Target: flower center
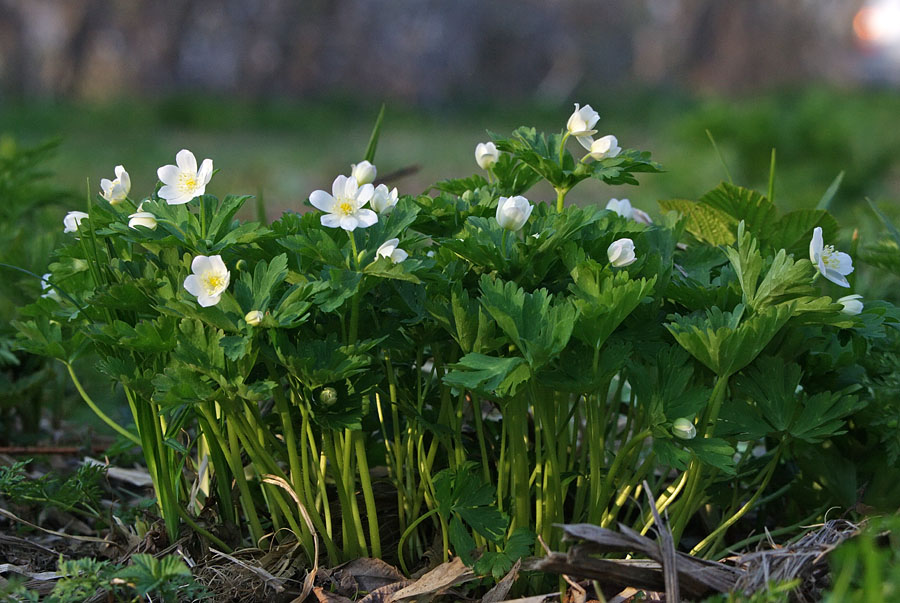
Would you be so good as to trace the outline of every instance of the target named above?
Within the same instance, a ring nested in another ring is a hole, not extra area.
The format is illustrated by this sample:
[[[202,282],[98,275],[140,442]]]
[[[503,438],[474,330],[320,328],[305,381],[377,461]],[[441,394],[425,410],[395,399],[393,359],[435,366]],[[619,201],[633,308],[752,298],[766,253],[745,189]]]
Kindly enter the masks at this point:
[[[214,274],[208,274],[204,276],[203,280],[207,295],[211,296],[224,286],[225,280],[223,276]]]
[[[188,173],[181,173],[178,177],[178,184],[179,188],[183,191],[191,191],[196,188],[197,184],[196,176]]]
[[[354,204],[346,199],[342,199],[338,204],[337,208],[339,213],[344,216],[348,216],[353,214],[355,209]]]
[[[832,245],[824,246],[821,255],[822,261],[827,268],[836,269],[839,267],[840,263],[838,258],[835,253],[834,246]]]

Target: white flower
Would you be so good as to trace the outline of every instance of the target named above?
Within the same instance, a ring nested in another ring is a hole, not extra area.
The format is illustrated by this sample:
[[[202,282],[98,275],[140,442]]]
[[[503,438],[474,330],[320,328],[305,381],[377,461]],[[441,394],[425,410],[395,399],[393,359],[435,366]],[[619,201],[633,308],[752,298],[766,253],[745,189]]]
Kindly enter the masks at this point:
[[[597,161],[605,158],[613,158],[620,154],[622,149],[618,146],[617,138],[612,135],[607,135],[592,141],[588,149],[590,157]]]
[[[363,161],[358,164],[351,164],[352,176],[360,186],[371,183],[375,180],[377,173],[376,166],[368,161]]]
[[[124,201],[127,197],[131,188],[131,183],[129,174],[122,165],[117,165],[115,169],[116,178],[111,181],[105,178],[100,180],[101,192],[101,196],[108,201],[111,205],[115,205]]]
[[[835,251],[833,244],[825,246],[823,242],[823,233],[821,227],[815,227],[810,244],[810,259],[820,273],[827,279],[842,287],[850,287],[849,281],[844,277],[854,271],[851,257],[846,253]]]
[[[70,211],[64,218],[64,233],[77,232],[81,223],[85,218],[89,218],[89,214],[81,211]]]
[[[593,129],[599,118],[598,113],[592,109],[589,104],[579,109],[579,104],[575,102],[575,110],[569,118],[567,124],[567,129],[570,135],[575,136],[583,147],[590,151],[593,140],[591,136],[598,131]]]
[[[615,267],[625,267],[636,261],[635,249],[633,241],[629,238],[623,238],[615,241],[609,246],[607,252],[610,263]]]
[[[261,311],[257,310],[252,310],[245,315],[244,319],[247,324],[251,326],[257,326],[263,321],[264,315]]]
[[[499,160],[499,152],[496,146],[493,142],[489,142],[485,143],[477,143],[475,151],[475,156],[476,162],[482,169],[487,170],[491,168]]]
[[[408,258],[408,252],[398,248],[399,242],[399,238],[393,238],[386,241],[380,246],[376,252],[376,257],[383,257],[391,259],[394,264],[402,262]]]
[[[693,439],[696,435],[696,428],[694,424],[690,419],[684,418],[680,418],[673,421],[672,431],[675,436],[681,439]]]
[[[862,296],[858,294],[854,294],[839,298],[836,302],[842,305],[843,307],[841,311],[844,314],[853,316],[861,313],[863,309],[863,303],[861,302]]]
[[[43,292],[40,298],[48,298],[58,302],[62,300],[54,287],[50,284],[48,280],[52,275],[51,273],[45,273],[41,278],[41,285]]]
[[[166,200],[171,205],[188,203],[196,197],[204,194],[213,172],[213,163],[211,159],[204,159],[199,169],[194,154],[188,150],[184,149],[176,153],[176,165],[168,165],[160,167],[157,171],[158,178],[164,185],[159,189],[158,196]]]
[[[322,190],[313,191],[309,198],[312,205],[327,214],[321,217],[321,224],[330,228],[340,227],[348,231],[354,231],[357,227],[366,228],[378,222],[378,216],[373,210],[362,207],[373,198],[375,188],[369,183],[360,187],[355,178],[341,175],[334,180],[331,195]]]
[[[142,226],[154,230],[157,228],[157,222],[154,214],[142,210],[143,202],[137,207],[137,212],[129,215],[129,220],[128,224],[130,228],[136,228],[136,226]]]
[[[496,219],[501,227],[511,231],[517,231],[522,228],[529,218],[534,206],[523,196],[508,197],[499,197],[496,213]]]
[[[398,192],[396,187],[389,191],[386,185],[380,183],[374,190],[370,205],[378,214],[386,215],[390,213],[398,201]]]
[[[205,307],[216,305],[220,300],[220,296],[228,287],[230,280],[230,273],[219,255],[209,256],[198,255],[193,260],[191,266],[193,274],[186,277],[183,286],[190,294],[195,295],[200,306]]]
[[[610,210],[627,219],[633,220],[640,223],[647,224],[651,224],[652,220],[648,214],[642,210],[633,207],[628,199],[619,199],[611,198],[607,204],[605,209]]]

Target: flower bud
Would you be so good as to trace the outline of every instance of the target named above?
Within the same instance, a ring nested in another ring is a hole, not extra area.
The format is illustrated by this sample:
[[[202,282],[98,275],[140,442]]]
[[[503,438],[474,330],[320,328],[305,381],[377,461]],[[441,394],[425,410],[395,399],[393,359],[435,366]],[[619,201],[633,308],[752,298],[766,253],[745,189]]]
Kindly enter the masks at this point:
[[[635,249],[633,241],[629,238],[623,238],[615,241],[609,246],[607,251],[609,262],[615,267],[625,267],[636,261]]]
[[[244,319],[247,324],[251,326],[255,326],[259,325],[262,321],[264,317],[263,313],[258,310],[252,310],[245,315]]]
[[[836,302],[842,305],[843,307],[841,311],[843,314],[852,316],[860,314],[863,309],[863,303],[861,302],[862,296],[858,294],[854,294],[839,298]]]
[[[632,219],[634,211],[629,199],[621,199],[611,198],[608,202],[605,209],[615,212],[618,215],[627,219]]]
[[[319,395],[319,402],[325,406],[331,406],[338,402],[338,394],[334,387],[325,387]]]
[[[496,146],[493,142],[489,142],[485,143],[476,144],[475,155],[476,162],[482,169],[487,170],[494,166],[499,158],[499,152]]]
[[[370,204],[373,210],[379,214],[386,215],[392,211],[398,202],[398,191],[396,187],[389,191],[386,185],[380,183],[375,189]]]
[[[502,228],[512,231],[517,231],[521,229],[527,221],[533,209],[533,205],[531,205],[525,197],[521,196],[508,197],[499,197],[496,215],[496,219]]]
[[[355,178],[359,186],[373,182],[376,178],[377,172],[376,166],[368,161],[362,161],[360,164],[351,164],[352,177]]]
[[[133,229],[137,226],[142,226],[154,230],[157,228],[157,222],[155,217],[152,213],[140,211],[129,215],[129,219],[128,226]]]
[[[680,418],[673,421],[672,431],[674,436],[686,440],[693,439],[696,435],[696,428],[694,424],[690,419],[684,418]]]
[[[617,138],[612,135],[607,135],[592,141],[589,151],[589,155],[595,160],[600,160],[606,158],[613,158],[620,154],[622,149],[618,146]]]
[[[399,242],[399,238],[393,238],[388,240],[380,246],[376,252],[376,257],[382,257],[389,258],[394,264],[402,262],[408,258],[408,252],[398,248]]]
[[[83,219],[90,217],[87,213],[79,211],[70,211],[64,218],[64,233],[77,232]]]

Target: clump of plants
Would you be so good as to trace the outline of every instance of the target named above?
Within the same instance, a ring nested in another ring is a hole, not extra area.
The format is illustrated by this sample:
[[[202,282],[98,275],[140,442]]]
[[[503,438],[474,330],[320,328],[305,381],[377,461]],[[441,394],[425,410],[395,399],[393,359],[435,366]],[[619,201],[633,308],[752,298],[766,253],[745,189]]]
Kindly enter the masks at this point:
[[[211,196],[213,162],[182,149],[173,164],[159,168],[156,190],[133,196],[127,171],[120,165],[95,199],[65,217],[66,241],[49,267],[48,293],[21,311],[18,346],[61,362],[84,399],[110,427],[142,449],[170,539],[186,524],[221,549],[296,538],[311,565],[320,552],[330,564],[361,556],[385,557],[411,570],[437,537],[439,557],[459,556],[481,574],[502,576],[518,557],[561,545],[556,524],[583,522],[649,531],[653,513],[639,504],[645,479],[661,514],[667,512],[676,542],[694,554],[714,556],[729,545],[729,531],[743,521],[766,521],[766,511],[790,496],[803,502],[778,518],[781,526],[813,520],[830,505],[834,468],[808,461],[833,450],[873,398],[865,358],[899,322],[895,307],[852,293],[853,261],[840,245],[838,224],[824,208],[780,213],[768,195],[723,182],[697,201],[665,200],[657,222],[624,199],[577,205],[566,202],[571,191],[587,178],[613,185],[637,184],[638,174],[660,172],[648,153],[620,147],[614,135],[596,137],[599,115],[577,104],[564,130],[549,135],[524,127],[476,147],[479,174],[439,182],[423,195],[403,194],[378,181],[374,160],[381,120],[360,163],[308,197],[312,211],[288,212],[270,225],[235,219],[248,196]],[[117,425],[88,395],[73,365],[84,354],[96,354],[99,370],[123,390],[135,424]],[[386,467],[391,512],[377,498],[371,468]],[[557,193],[549,202],[527,196],[543,180]]]

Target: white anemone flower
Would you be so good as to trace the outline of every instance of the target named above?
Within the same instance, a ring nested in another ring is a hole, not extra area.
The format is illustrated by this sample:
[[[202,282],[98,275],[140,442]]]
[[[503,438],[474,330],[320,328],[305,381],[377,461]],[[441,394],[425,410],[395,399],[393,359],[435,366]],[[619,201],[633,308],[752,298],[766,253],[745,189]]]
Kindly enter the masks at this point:
[[[615,241],[609,246],[607,252],[610,263],[615,267],[624,267],[629,265],[636,261],[635,247],[632,239],[628,238],[623,238]]]
[[[391,190],[384,184],[379,184],[374,190],[373,196],[370,202],[370,206],[379,214],[386,215],[392,211],[398,202],[398,191],[396,187]]]
[[[496,213],[496,220],[502,228],[512,231],[517,231],[521,229],[527,221],[534,207],[525,197],[521,196],[508,197],[499,197]]]
[[[628,199],[619,199],[611,198],[607,204],[605,209],[610,210],[623,217],[644,224],[651,224],[652,220],[648,214],[642,210],[633,207]]]
[[[184,204],[205,193],[205,188],[212,176],[213,170],[213,163],[211,159],[204,159],[198,170],[195,155],[190,150],[183,149],[176,154],[176,165],[166,165],[158,168],[157,175],[163,186],[159,189],[158,196],[171,205]]]
[[[815,227],[810,244],[810,260],[816,267],[819,273],[827,279],[842,287],[851,287],[848,281],[845,276],[853,272],[852,259],[848,254],[835,250],[833,245],[824,245],[822,227]]]
[[[105,178],[100,180],[101,192],[101,196],[105,199],[112,205],[116,205],[126,200],[130,192],[131,186],[130,176],[121,164],[115,167],[116,178],[112,181]]]
[[[589,156],[595,160],[600,160],[606,158],[613,158],[617,156],[621,153],[622,149],[618,146],[618,142],[616,137],[612,135],[607,135],[592,141],[588,149]]]
[[[388,258],[395,264],[403,261],[408,258],[408,252],[398,248],[399,242],[399,238],[393,238],[386,241],[380,246],[376,252],[376,257],[383,257]]]
[[[230,282],[230,273],[219,255],[209,256],[198,255],[193,260],[191,266],[193,274],[186,277],[183,286],[190,294],[196,296],[200,306],[205,307],[216,305],[220,300],[222,294],[227,288]]]
[[[357,183],[361,186],[366,184],[371,183],[375,180],[377,173],[377,167],[368,161],[363,161],[358,164],[351,164],[352,177],[356,179]]]
[[[83,219],[89,218],[89,214],[81,211],[69,211],[63,220],[64,228],[64,233],[77,232]]]
[[[370,182],[360,187],[357,182],[356,178],[340,175],[333,181],[332,195],[323,190],[316,190],[311,193],[309,199],[312,205],[327,214],[321,216],[321,225],[331,228],[340,227],[347,231],[354,231],[357,227],[364,228],[368,227],[378,222],[378,216],[376,212],[363,206],[372,199],[375,190]]]
[[[594,127],[599,119],[599,114],[588,105],[581,107],[575,102],[575,110],[568,119],[567,128],[569,134],[576,137],[581,145],[586,149],[590,151],[593,141],[592,137],[597,131]]]
[[[157,221],[153,213],[142,210],[143,202],[138,207],[136,212],[129,215],[129,219],[128,226],[133,229],[137,226],[142,226],[154,230],[157,228]]]
[[[842,308],[841,312],[846,315],[854,316],[860,314],[862,311],[864,306],[861,300],[863,295],[853,294],[837,299],[836,303],[841,304]]]
[[[479,143],[476,145],[475,154],[476,163],[484,170],[488,170],[494,166],[499,159],[499,151],[493,142],[488,142],[486,143]]]

